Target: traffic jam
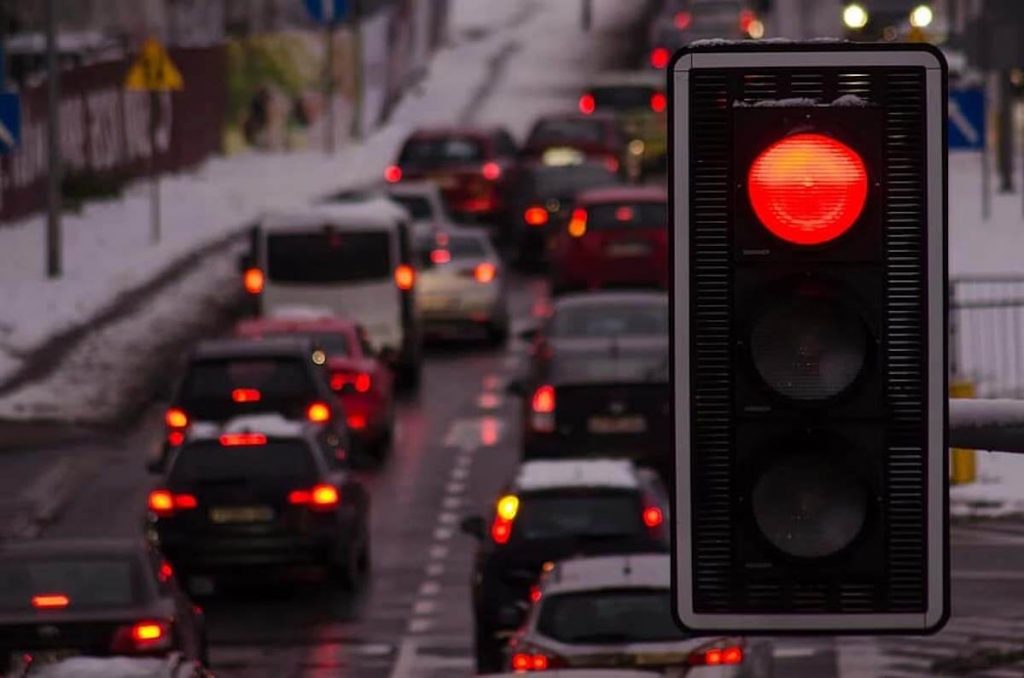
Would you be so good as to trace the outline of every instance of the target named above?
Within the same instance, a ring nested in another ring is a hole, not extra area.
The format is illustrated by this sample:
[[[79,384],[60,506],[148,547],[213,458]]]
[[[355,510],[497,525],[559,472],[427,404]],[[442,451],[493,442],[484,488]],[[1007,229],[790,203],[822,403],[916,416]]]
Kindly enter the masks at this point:
[[[756,635],[696,634],[682,629],[676,611],[672,552],[674,444],[670,302],[669,97],[666,69],[677,48],[698,37],[761,38],[765,28],[745,2],[661,2],[633,64],[601,70],[571,94],[576,104],[522,121],[525,136],[485,124],[424,125],[408,130],[377,182],[339,190],[307,205],[286,204],[261,216],[233,257],[241,305],[228,325],[184,350],[161,402],[156,434],[133,446],[145,474],[130,494],[97,492],[71,510],[85,523],[109,496],[142,496],[141,504],[112,511],[131,534],[105,538],[59,527],[34,540],[0,541],[0,676],[185,675],[493,675],[556,672],[566,676],[777,676],[775,640]],[[857,220],[867,188],[863,162],[849,148],[822,135],[804,132],[751,157],[749,211],[765,228],[752,242],[839,237],[814,231],[786,175],[802,162],[839,163],[828,200],[861,202],[840,216],[842,231]],[[755,368],[795,400],[837,393],[854,381],[856,369],[838,359],[827,376],[792,380],[788,367],[811,359],[791,353],[800,319],[780,310],[757,337],[768,357]],[[812,289],[801,313],[830,313]],[[435,529],[429,505],[444,504]],[[866,341],[844,325],[848,342]]]

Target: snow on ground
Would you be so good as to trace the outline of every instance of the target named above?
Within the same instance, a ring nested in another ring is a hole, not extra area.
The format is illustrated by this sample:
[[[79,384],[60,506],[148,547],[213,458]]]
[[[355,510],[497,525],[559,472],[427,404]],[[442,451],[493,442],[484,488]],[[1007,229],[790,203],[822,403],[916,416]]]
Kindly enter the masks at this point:
[[[986,222],[982,218],[982,167],[980,154],[953,152],[949,158],[949,263],[951,276],[990,273],[1007,273],[1024,274],[1024,200],[1019,189],[1015,193],[1003,194],[995,191],[996,177],[991,178],[993,186],[991,217]],[[1018,172],[1018,187],[1020,182],[1020,172]]]
[[[1009,454],[994,452],[976,452],[977,478],[975,483],[950,487],[950,514],[956,517],[996,517],[1017,514],[1024,514],[1024,455]]]

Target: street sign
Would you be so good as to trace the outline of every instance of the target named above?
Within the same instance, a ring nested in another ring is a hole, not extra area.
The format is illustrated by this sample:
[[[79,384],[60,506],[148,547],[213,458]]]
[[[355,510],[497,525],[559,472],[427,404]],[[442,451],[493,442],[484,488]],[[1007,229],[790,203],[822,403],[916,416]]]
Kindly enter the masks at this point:
[[[143,43],[138,57],[131,66],[125,79],[125,88],[134,91],[171,91],[184,89],[183,76],[171,59],[165,48],[155,38],[147,38]]]
[[[673,548],[675,611],[682,625],[698,633],[927,633],[942,627],[948,616],[948,572],[945,289],[946,277],[946,64],[941,54],[929,45],[708,43],[683,48],[670,64],[672,246],[672,330],[675,478]]]
[[[304,4],[310,17],[316,22],[320,24],[334,24],[345,20],[349,11],[350,0],[304,0]]]
[[[0,93],[0,155],[6,155],[12,153],[20,143],[21,131],[21,115],[20,96],[14,93]]]
[[[973,88],[951,89],[949,93],[949,116],[948,141],[950,150],[981,150],[985,147],[986,133],[986,98],[984,88],[980,87]]]

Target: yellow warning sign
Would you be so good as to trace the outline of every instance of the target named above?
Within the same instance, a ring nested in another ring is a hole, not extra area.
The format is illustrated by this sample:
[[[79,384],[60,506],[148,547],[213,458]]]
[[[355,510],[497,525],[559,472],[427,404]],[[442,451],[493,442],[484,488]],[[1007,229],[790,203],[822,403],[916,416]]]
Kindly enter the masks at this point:
[[[138,57],[129,70],[125,80],[125,89],[139,91],[166,91],[183,89],[184,83],[181,73],[172,61],[163,45],[153,38],[148,38],[143,43]]]

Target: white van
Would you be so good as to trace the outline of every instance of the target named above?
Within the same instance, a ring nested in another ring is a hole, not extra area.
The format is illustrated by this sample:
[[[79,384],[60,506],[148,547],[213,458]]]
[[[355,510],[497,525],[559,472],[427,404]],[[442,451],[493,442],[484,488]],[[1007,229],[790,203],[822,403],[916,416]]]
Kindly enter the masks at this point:
[[[407,385],[414,385],[419,380],[422,337],[415,301],[415,269],[407,212],[388,199],[376,198],[361,201],[317,205],[293,211],[269,214],[261,221],[254,234],[251,266],[259,270],[246,272],[246,289],[259,297],[258,308],[263,315],[273,316],[294,308],[317,308],[356,320],[365,327],[372,347],[393,365],[400,380]],[[250,284],[253,274],[258,284]]]

